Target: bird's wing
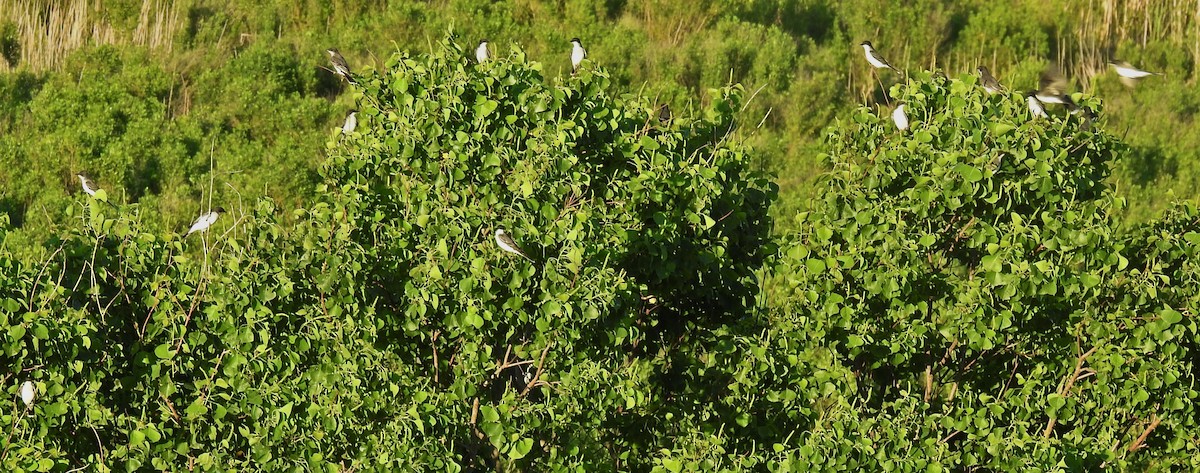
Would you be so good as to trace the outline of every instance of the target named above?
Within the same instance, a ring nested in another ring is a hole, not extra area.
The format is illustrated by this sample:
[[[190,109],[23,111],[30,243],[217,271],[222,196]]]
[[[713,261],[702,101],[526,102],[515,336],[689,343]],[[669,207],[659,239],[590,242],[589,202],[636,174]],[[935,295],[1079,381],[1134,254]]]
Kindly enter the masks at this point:
[[[1039,78],[1039,92],[1048,95],[1065,95],[1068,86],[1068,82],[1061,71],[1057,66],[1052,64],[1043,71]]]

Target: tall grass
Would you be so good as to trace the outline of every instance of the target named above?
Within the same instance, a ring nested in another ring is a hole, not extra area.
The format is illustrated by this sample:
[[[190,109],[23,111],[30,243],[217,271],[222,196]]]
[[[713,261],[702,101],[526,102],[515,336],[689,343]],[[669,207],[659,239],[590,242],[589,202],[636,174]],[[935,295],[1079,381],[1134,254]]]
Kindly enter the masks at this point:
[[[173,45],[173,39],[179,25],[179,10],[173,2],[161,0],[143,0],[136,25],[132,31],[123,31],[108,22],[103,0],[56,1],[52,0],[0,0],[0,22],[15,25],[15,37],[19,53],[14,64],[0,58],[0,72],[7,72],[19,67],[35,71],[57,70],[72,51],[89,44],[137,45],[170,51]]]

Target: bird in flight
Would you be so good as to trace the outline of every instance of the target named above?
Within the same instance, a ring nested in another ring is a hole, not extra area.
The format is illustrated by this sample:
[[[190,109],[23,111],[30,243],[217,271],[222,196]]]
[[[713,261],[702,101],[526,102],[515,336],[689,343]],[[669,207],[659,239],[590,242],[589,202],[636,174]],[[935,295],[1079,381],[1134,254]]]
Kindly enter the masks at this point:
[[[488,41],[487,39],[482,39],[479,44],[475,50],[475,56],[479,65],[489,60]]]
[[[977,69],[980,79],[980,83],[988,94],[995,94],[1003,91],[1004,89],[996,79],[985,66],[979,66]]]
[[[571,42],[573,46],[571,55],[572,67],[572,76],[576,73],[582,62],[587,56],[586,50],[583,47],[579,38],[572,38],[570,42]]]
[[[207,230],[225,210],[221,207],[217,207],[209,212],[202,214],[194,221],[184,238],[195,232],[203,232]]]
[[[899,70],[888,63],[874,48],[870,41],[863,41],[860,45],[863,47],[866,59],[875,69],[890,69],[896,72],[900,72]]]
[[[520,248],[506,231],[498,228],[495,234],[495,239],[497,243],[504,251],[519,255],[533,263],[533,259],[528,256],[524,250]]]
[[[909,120],[905,110],[905,104],[899,104],[893,112],[892,115],[893,120],[897,128],[902,131],[905,131],[909,129]]]
[[[1067,92],[1068,82],[1056,65],[1051,65],[1041,73],[1039,80],[1039,88],[1036,92],[1036,98],[1044,104],[1048,103],[1061,104],[1069,108],[1075,104]]]
[[[348,64],[337,48],[331,48],[326,51],[329,54],[334,73],[345,79],[352,84],[354,83]]]
[[[1121,82],[1128,87],[1132,88],[1137,85],[1140,79],[1153,75],[1159,75],[1158,73],[1150,72],[1138,69],[1125,61],[1117,60],[1109,61],[1109,65],[1113,67],[1120,77]]]
[[[343,134],[348,134],[354,131],[357,125],[357,120],[356,116],[357,110],[352,110],[348,115],[345,120],[342,130]]]

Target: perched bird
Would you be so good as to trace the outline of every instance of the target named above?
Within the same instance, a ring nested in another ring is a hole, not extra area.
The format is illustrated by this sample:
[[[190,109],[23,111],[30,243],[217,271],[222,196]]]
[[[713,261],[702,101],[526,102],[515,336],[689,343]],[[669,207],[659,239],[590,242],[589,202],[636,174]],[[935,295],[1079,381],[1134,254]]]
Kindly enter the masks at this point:
[[[333,67],[333,72],[339,76],[345,79],[350,83],[354,83],[349,67],[345,59],[336,48],[331,48],[326,51],[329,54],[331,63]]]
[[[987,93],[992,94],[1002,92],[1004,89],[996,79],[985,66],[979,66],[977,69],[980,79],[980,83]]]
[[[909,121],[905,109],[905,104],[899,104],[893,112],[892,115],[893,120],[897,128],[902,131],[905,131],[909,129]]]
[[[1033,118],[1049,118],[1042,103],[1037,96],[1038,91],[1030,91],[1026,93],[1028,106]]]
[[[216,221],[220,214],[226,211],[221,207],[217,207],[209,212],[202,214],[194,221],[185,237],[195,232],[201,232],[205,231]]]
[[[479,65],[485,62],[489,59],[488,42],[487,38],[480,41],[480,42],[475,51],[475,56]]]
[[[1073,101],[1067,92],[1068,82],[1056,65],[1051,65],[1041,73],[1039,80],[1039,88],[1036,92],[1037,99],[1044,104],[1047,103],[1062,104],[1068,106],[1074,105]]]
[[[1125,61],[1117,60],[1109,61],[1109,65],[1113,67],[1120,77],[1121,82],[1128,87],[1132,87],[1136,86],[1140,79],[1153,75],[1159,75],[1159,74],[1138,69]]]
[[[573,46],[571,55],[572,67],[572,74],[576,73],[582,62],[587,56],[586,50],[583,47],[579,38],[572,38],[570,41]]]
[[[1066,105],[1071,115],[1079,116],[1081,121],[1080,130],[1085,131],[1092,131],[1093,123],[1096,118],[1095,114],[1091,109],[1072,103]]]
[[[890,69],[897,72],[901,72],[899,70],[891,65],[874,49],[870,41],[865,41],[860,44],[863,47],[866,59],[875,69]]]
[[[20,389],[20,395],[22,400],[27,407],[31,407],[35,398],[36,392],[36,387],[33,382],[28,380],[23,382]]]
[[[534,261],[520,248],[506,231],[502,229],[497,229],[495,236],[497,244],[505,251],[519,255],[532,262]]]
[[[664,126],[668,126],[672,119],[672,113],[670,109],[668,104],[664,104],[659,108],[658,119],[660,125]]]
[[[77,176],[79,178],[83,191],[90,196],[94,197],[98,188],[94,182],[83,173],[78,173]]]
[[[357,121],[356,116],[357,110],[352,110],[348,115],[345,120],[342,130],[343,134],[348,134],[354,131],[357,125]]]

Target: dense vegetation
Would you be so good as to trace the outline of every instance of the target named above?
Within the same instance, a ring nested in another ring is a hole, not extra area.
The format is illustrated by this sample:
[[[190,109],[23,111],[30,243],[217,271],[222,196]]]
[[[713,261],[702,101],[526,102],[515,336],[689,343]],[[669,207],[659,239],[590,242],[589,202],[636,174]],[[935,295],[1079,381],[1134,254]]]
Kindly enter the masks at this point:
[[[138,469],[647,471],[863,469],[990,470],[1198,469],[1196,367],[1200,297],[1200,210],[1164,195],[1200,196],[1193,119],[1196,22],[1155,2],[1058,4],[930,1],[575,2],[461,0],[441,3],[271,2],[264,6],[200,1],[165,8],[120,0],[70,14],[32,2],[0,5],[0,55],[11,70],[0,78],[0,375],[6,396],[0,403],[0,469],[62,472],[82,467]],[[1050,58],[1075,77],[1079,101],[1099,114],[1094,128],[1058,109],[1049,120],[1033,120],[1018,93],[986,95],[967,71],[984,63],[1013,91],[1031,89]],[[1113,54],[1164,73],[1126,90],[1102,65]],[[38,41],[29,22],[94,33],[59,50]],[[908,74],[872,73],[855,44],[869,38]],[[179,235],[202,210],[218,204],[230,210],[209,233]],[[329,46],[339,46],[358,75],[348,85],[324,68]],[[567,53],[571,36],[583,37],[591,59],[572,77]],[[491,235],[503,227],[534,259],[501,252]],[[482,36],[491,40],[496,60],[479,66],[467,57]],[[76,171],[91,173],[106,191],[92,198],[78,191]],[[913,128],[899,133],[888,115],[904,102]],[[345,136],[337,129],[350,109],[358,109],[359,128]],[[38,397],[28,408],[17,394],[24,381],[33,381]],[[657,119],[664,102],[675,112],[668,122]]]

